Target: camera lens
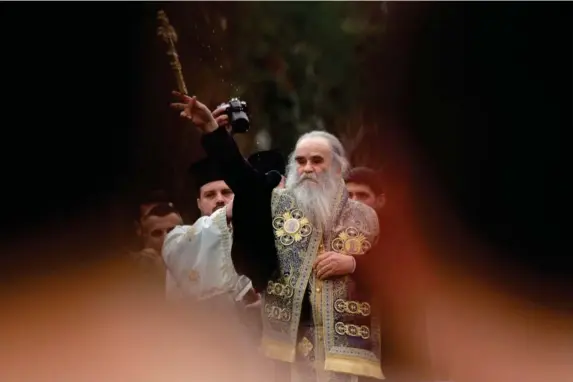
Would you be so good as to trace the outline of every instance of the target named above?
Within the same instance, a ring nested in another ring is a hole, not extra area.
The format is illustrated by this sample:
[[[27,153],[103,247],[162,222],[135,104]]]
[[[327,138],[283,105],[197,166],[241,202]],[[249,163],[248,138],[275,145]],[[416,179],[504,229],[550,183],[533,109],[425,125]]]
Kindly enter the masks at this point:
[[[232,125],[232,129],[234,133],[244,133],[248,131],[249,127],[249,122],[248,118],[244,112],[239,112],[237,113],[233,113],[233,119],[231,125]]]
[[[248,131],[250,127],[250,123],[248,115],[247,106],[246,102],[242,101],[238,99],[231,99],[228,103],[226,108],[226,112],[229,118],[231,129],[232,134],[240,133],[244,133]]]

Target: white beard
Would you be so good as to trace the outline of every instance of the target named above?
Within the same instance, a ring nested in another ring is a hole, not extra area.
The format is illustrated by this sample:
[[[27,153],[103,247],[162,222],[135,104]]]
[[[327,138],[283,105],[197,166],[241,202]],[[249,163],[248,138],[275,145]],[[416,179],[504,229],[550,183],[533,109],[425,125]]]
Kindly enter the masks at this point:
[[[294,171],[287,176],[286,187],[294,194],[297,203],[302,212],[311,222],[315,227],[322,227],[326,233],[332,224],[332,215],[334,211],[334,203],[336,195],[340,186],[340,181],[334,171],[328,171],[321,173],[317,176],[314,174],[304,174],[300,176]]]

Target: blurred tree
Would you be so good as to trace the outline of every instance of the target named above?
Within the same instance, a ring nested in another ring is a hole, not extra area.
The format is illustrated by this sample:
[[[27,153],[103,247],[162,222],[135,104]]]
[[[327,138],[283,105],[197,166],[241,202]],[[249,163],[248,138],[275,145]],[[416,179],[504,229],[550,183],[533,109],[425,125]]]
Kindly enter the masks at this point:
[[[362,90],[367,79],[361,77],[361,66],[375,43],[382,35],[384,25],[380,22],[384,12],[379,3],[329,2],[257,2],[242,4],[242,12],[231,20],[230,27],[233,44],[233,82],[238,84],[234,94],[248,100],[252,110],[254,130],[265,130],[270,137],[270,145],[288,153],[301,133],[314,129],[325,129],[336,133],[351,120],[361,113]]]
[[[142,41],[151,47],[145,58],[144,96],[141,135],[136,145],[141,148],[136,161],[141,171],[160,166],[163,171],[155,171],[162,180],[173,178],[168,188],[173,189],[180,206],[192,205],[193,193],[188,180],[187,169],[190,163],[204,155],[198,143],[198,133],[183,126],[176,114],[168,108],[169,93],[176,85],[165,51],[166,45],[157,37],[155,16],[158,9],[164,9],[180,37],[177,46],[188,90],[212,108],[232,97],[239,97],[248,102],[252,123],[252,131],[236,137],[242,152],[247,155],[254,151],[274,147],[288,155],[301,133],[314,129],[324,129],[338,134],[347,130],[347,136],[356,138],[352,131],[363,125],[365,98],[376,94],[372,79],[365,77],[365,63],[377,49],[384,32],[385,3],[371,2],[189,2],[181,3],[148,4],[148,12],[151,28],[145,32]],[[354,151],[367,155],[362,143],[354,144]],[[374,125],[365,123],[365,137]]]

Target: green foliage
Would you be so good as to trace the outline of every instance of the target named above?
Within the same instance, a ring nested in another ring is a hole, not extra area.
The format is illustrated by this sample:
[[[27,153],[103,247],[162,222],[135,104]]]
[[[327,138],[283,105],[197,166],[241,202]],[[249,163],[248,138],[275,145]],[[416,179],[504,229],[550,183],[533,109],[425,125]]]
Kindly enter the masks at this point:
[[[371,23],[371,7],[358,6],[353,2],[248,2],[243,4],[239,18],[231,19],[229,34],[233,40],[232,63],[234,68],[232,82],[238,85],[233,94],[249,101],[253,118],[253,129],[264,129],[270,134],[272,146],[287,152],[291,150],[297,137],[303,132],[319,128],[335,132],[359,111],[360,96],[363,80],[360,75],[361,65],[367,53],[366,44],[382,33],[381,25]]]

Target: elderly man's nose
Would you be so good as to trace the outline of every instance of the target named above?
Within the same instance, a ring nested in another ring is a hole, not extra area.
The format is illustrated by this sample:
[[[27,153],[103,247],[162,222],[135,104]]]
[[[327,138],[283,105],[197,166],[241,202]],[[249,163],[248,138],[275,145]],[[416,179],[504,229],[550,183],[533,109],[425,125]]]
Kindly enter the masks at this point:
[[[314,172],[314,170],[312,166],[311,166],[308,162],[304,165],[303,170],[305,173],[310,173]]]

